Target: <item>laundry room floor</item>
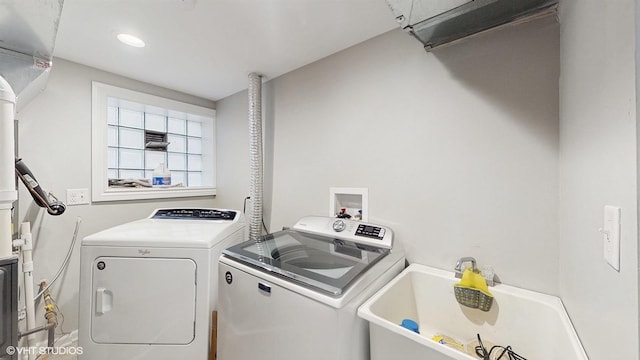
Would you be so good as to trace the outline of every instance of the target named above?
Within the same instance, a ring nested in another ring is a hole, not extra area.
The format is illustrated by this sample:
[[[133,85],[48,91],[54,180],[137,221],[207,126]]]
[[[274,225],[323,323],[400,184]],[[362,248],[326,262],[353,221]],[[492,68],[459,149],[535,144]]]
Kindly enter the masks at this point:
[[[58,354],[59,355],[43,355],[37,359],[40,360],[75,360],[77,359],[77,355],[72,355],[66,354],[62,355]]]
[[[77,360],[78,342],[74,341],[63,345],[58,348],[58,354],[45,354],[38,357],[37,360]],[[69,349],[69,351],[64,351],[61,349]]]

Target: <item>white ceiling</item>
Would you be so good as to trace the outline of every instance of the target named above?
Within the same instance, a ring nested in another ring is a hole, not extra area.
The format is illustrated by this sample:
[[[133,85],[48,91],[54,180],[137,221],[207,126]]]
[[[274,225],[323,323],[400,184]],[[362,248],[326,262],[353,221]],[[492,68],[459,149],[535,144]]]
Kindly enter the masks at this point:
[[[271,79],[356,44],[398,27],[391,11],[384,0],[65,0],[54,50],[54,56],[118,74],[138,80],[213,100],[218,100],[247,88],[247,75],[251,72],[258,72]],[[115,37],[120,32],[132,33],[147,42],[145,48],[134,48],[121,44]]]

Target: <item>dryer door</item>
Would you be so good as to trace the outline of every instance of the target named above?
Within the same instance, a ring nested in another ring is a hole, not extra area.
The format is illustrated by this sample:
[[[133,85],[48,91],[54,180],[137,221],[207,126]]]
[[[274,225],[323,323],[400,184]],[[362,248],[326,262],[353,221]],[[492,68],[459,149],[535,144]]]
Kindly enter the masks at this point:
[[[91,338],[97,343],[142,344],[189,344],[195,337],[196,276],[196,263],[190,259],[164,258],[145,258],[99,257],[93,262],[92,279],[92,307]]]

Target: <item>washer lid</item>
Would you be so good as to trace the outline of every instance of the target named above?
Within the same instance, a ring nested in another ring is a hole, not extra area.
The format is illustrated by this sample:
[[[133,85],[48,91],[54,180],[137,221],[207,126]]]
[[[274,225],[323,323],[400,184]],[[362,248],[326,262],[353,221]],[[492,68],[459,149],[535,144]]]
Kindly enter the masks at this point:
[[[156,211],[148,218],[119,225],[85,237],[82,241],[82,246],[164,247],[169,248],[210,248],[244,227],[244,216],[239,212],[226,210],[210,209],[161,209]],[[214,213],[221,216],[212,217]]]
[[[258,242],[248,241],[224,250],[222,255],[238,260],[263,271],[277,274],[283,276],[304,286],[319,290],[335,297],[339,296],[363,273],[389,253],[389,249],[375,247],[341,239],[293,230],[285,230],[263,236]]]

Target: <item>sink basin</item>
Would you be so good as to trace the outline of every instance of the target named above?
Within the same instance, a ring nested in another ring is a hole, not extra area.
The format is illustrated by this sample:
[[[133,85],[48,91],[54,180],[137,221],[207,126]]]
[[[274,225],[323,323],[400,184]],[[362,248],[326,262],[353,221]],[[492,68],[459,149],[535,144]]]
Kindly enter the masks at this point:
[[[369,321],[371,360],[410,360],[479,359],[466,351],[469,347],[474,354],[474,342],[479,335],[489,351],[491,343],[503,346],[509,346],[519,355],[527,359],[589,360],[588,359],[560,299],[556,297],[502,284],[488,288],[494,297],[493,305],[487,312],[460,305],[455,298],[453,285],[459,281],[453,273],[417,264],[412,264],[375,294],[358,309],[358,316]],[[437,335],[444,335],[463,345],[462,349],[441,344],[431,339]],[[419,334],[400,326],[404,319],[411,319],[419,324]]]

